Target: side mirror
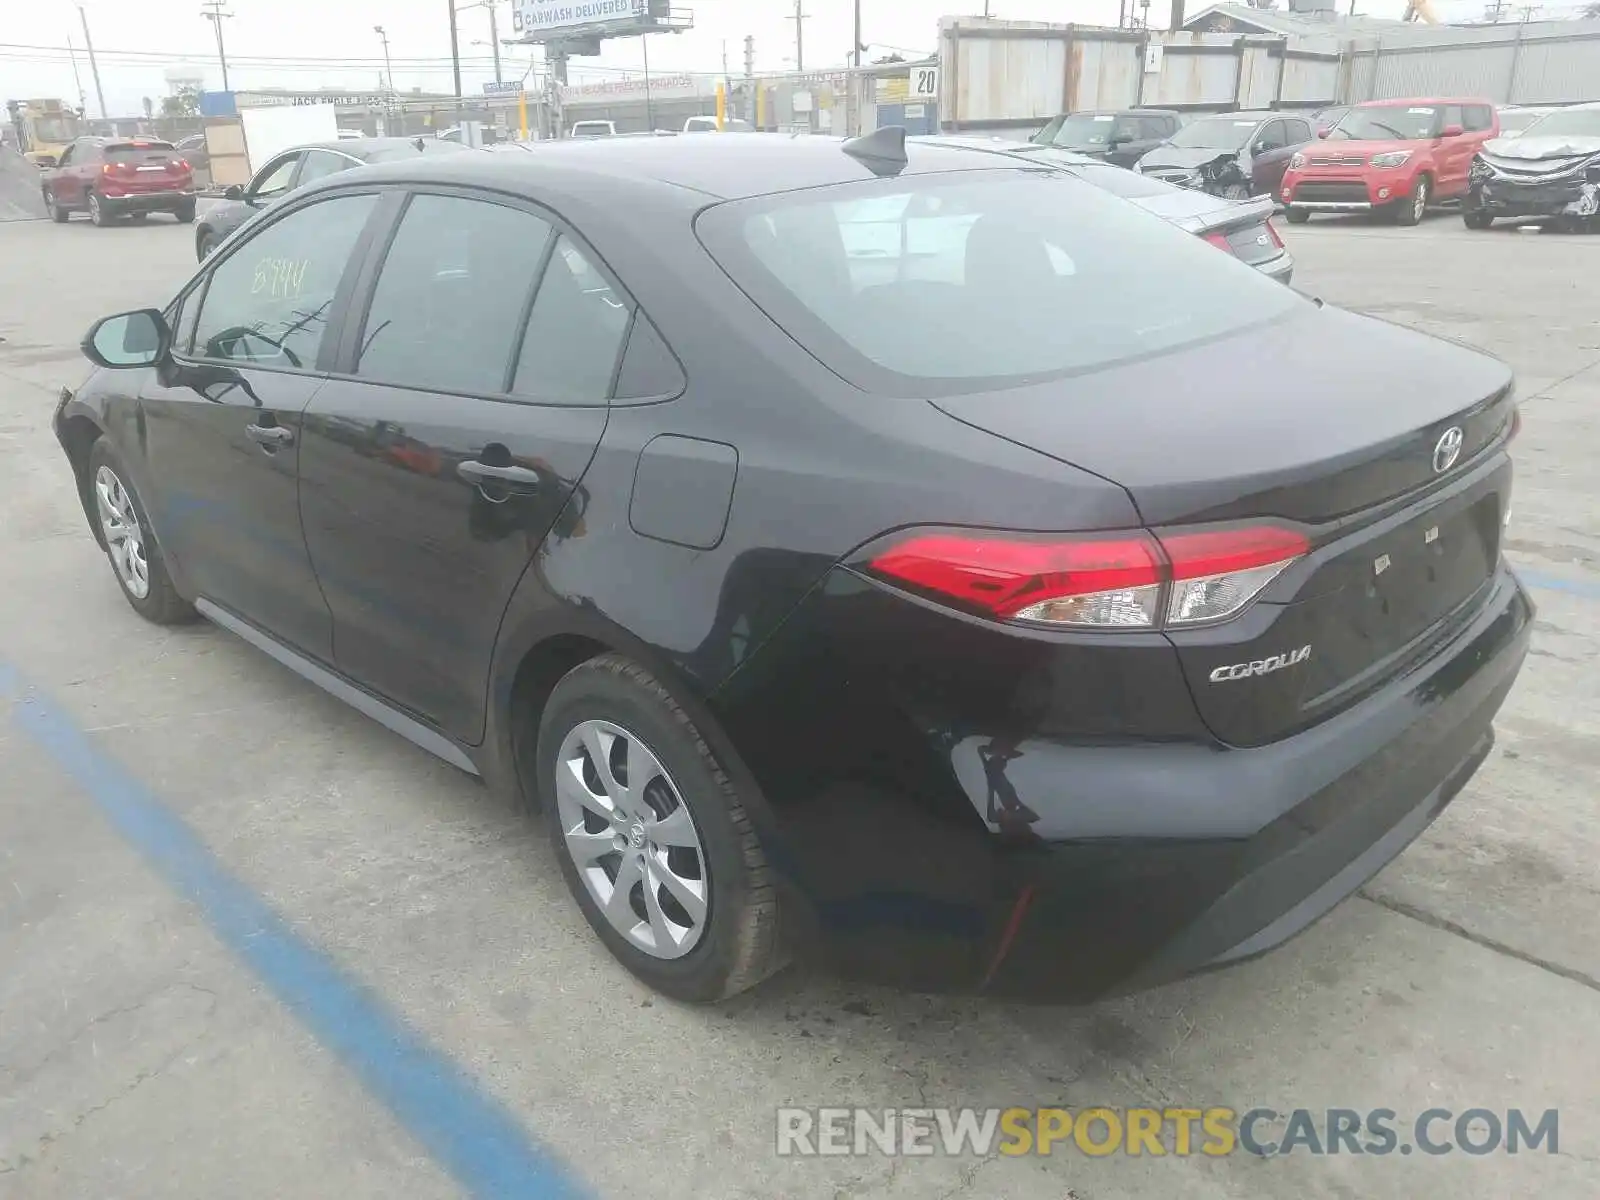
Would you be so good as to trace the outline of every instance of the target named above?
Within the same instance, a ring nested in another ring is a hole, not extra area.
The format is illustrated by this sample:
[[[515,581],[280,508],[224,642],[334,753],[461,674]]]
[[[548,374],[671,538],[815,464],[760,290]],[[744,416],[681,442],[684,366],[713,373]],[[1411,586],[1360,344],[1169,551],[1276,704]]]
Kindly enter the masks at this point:
[[[134,368],[153,365],[166,356],[171,344],[171,332],[162,313],[153,309],[144,309],[102,318],[92,326],[81,343],[82,352],[93,364],[110,369]]]
[[[1316,130],[1316,137],[1320,139],[1326,139],[1332,131],[1332,127],[1323,127]]]
[[[1462,126],[1458,125],[1446,125],[1441,132],[1441,136],[1445,138],[1450,138],[1462,136],[1464,130]]]
[[[245,194],[244,188],[241,185],[235,184],[227,187],[223,194],[225,199],[232,200],[239,200],[244,198]]]

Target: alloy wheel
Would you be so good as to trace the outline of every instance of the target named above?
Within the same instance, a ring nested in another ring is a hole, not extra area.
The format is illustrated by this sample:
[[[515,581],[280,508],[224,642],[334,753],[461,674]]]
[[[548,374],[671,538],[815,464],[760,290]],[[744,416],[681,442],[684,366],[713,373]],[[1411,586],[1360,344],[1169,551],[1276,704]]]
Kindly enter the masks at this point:
[[[109,467],[103,465],[98,469],[94,482],[97,506],[101,526],[114,568],[122,584],[135,599],[145,599],[150,592],[150,571],[145,548],[143,531],[128,492],[118,477]]]
[[[589,895],[611,926],[631,945],[654,958],[677,959],[689,953],[700,941],[709,919],[709,863],[692,815],[666,769],[642,739],[620,726],[604,720],[584,720],[566,734],[556,760],[555,798],[562,840]]]
[[[1427,199],[1427,185],[1425,180],[1419,180],[1414,190],[1413,201],[1413,220],[1419,222],[1425,214]]]
[[[104,224],[104,216],[100,199],[97,194],[91,193],[89,200],[90,217],[93,224],[98,225]]]

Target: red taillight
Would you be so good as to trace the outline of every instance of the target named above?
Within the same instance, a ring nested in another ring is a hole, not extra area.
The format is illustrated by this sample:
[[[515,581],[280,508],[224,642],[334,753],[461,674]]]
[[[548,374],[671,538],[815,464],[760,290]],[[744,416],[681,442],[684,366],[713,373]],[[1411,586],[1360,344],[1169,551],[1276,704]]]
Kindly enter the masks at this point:
[[[169,165],[183,174],[191,171],[191,167],[187,160],[183,158],[178,158]]]
[[[1285,248],[1285,244],[1276,228],[1270,220],[1264,223],[1266,231],[1274,247],[1281,249]]]
[[[1144,531],[1070,537],[951,530],[912,530],[870,547],[860,566],[886,581],[995,619],[1080,628],[1163,628],[1204,624],[1235,616],[1287,567],[1310,550],[1306,535],[1275,524],[1152,534]]]
[[[1203,240],[1231,254],[1235,252],[1226,235],[1220,232],[1213,231],[1202,235]]]
[[[110,175],[114,173],[118,164],[110,163],[102,164],[102,174]]]

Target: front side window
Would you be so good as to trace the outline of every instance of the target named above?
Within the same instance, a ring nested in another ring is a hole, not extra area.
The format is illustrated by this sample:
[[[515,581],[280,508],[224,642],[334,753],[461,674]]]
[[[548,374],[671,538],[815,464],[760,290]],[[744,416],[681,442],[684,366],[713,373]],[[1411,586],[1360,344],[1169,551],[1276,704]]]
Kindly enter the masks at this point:
[[[1011,385],[1150,356],[1275,320],[1305,301],[1148,212],[1066,172],[1026,169],[851,184],[720,204],[704,212],[695,226],[705,246],[750,298],[803,346],[838,373],[863,389],[896,395],[950,394]]]
[[[1387,141],[1398,140],[1427,140],[1438,136],[1442,123],[1442,110],[1436,106],[1399,104],[1394,105],[1363,106],[1350,109],[1329,136],[1334,139],[1371,140]]]
[[[366,320],[356,369],[359,375],[403,386],[473,394],[504,394],[519,332],[552,229],[548,222],[526,211],[483,200],[424,194],[412,198],[385,258]]]
[[[550,403],[583,404],[603,403],[607,399],[632,315],[631,305],[619,294],[578,245],[562,235],[544,275],[531,312],[512,387],[518,395]]]
[[[1493,125],[1493,116],[1492,109],[1486,105],[1469,105],[1464,107],[1465,130],[1479,132],[1490,130]]]
[[[298,152],[285,156],[263,168],[252,183],[249,190],[256,197],[269,198],[284,194],[288,189],[292,176],[301,156]]]
[[[358,165],[355,161],[343,155],[324,150],[315,149],[308,151],[299,178],[299,185],[304,185],[315,180],[329,176]]]
[[[377,199],[375,194],[341,196],[315,203],[267,226],[243,242],[212,271],[195,324],[194,356],[257,366],[312,370],[316,363],[336,291]]]

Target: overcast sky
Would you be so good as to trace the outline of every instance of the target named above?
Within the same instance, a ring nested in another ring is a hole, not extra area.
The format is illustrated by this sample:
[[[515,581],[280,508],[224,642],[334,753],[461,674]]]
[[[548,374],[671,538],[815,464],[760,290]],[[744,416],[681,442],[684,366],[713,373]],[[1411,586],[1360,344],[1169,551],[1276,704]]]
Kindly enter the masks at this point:
[[[371,91],[381,87],[383,47],[372,26],[382,23],[389,37],[395,87],[450,91],[448,0],[229,0],[234,16],[224,24],[233,88],[338,86]],[[108,104],[114,115],[138,113],[142,97],[168,93],[167,68],[202,72],[208,89],[222,86],[211,23],[199,17],[200,0],[84,0]],[[733,73],[742,73],[744,37],[754,35],[757,71],[792,70],[795,52],[793,0],[675,0],[695,13],[694,31],[650,38],[651,73],[680,70],[721,71],[724,47]],[[91,114],[99,115],[74,0],[0,0],[0,98],[74,97],[77,91],[66,49],[69,39],[79,52],[79,70]],[[982,12],[984,0],[862,0],[864,37],[875,57],[894,50],[932,52],[939,16]],[[852,0],[804,0],[808,18],[805,23],[805,66],[810,69],[844,64],[851,46]],[[990,0],[995,17],[1115,25],[1119,0]],[[476,95],[491,78],[488,13],[481,7],[467,7],[459,15],[464,91]],[[574,83],[642,69],[641,38],[609,42],[600,58],[572,60]],[[507,78],[521,76],[534,50],[515,46],[502,50]],[[1481,13],[1482,0],[1435,0],[1442,13],[1460,19]],[[1358,0],[1358,12],[1375,16],[1399,16],[1405,0]],[[1152,0],[1150,23],[1164,26],[1171,0]],[[510,0],[499,0],[501,34],[510,34]],[[1205,6],[1205,0],[1188,0],[1191,15]]]

